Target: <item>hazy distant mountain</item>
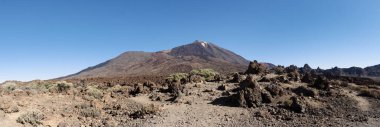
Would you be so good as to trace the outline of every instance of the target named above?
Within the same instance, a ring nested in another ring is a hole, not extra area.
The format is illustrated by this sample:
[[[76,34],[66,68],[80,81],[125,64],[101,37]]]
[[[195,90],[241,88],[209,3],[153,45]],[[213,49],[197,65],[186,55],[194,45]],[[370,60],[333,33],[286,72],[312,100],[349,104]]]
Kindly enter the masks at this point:
[[[325,73],[328,73],[334,75],[346,76],[363,77],[380,77],[380,64],[378,65],[372,66],[364,68],[357,67],[345,68],[340,68],[336,67],[331,69],[326,70]]]
[[[170,50],[166,50],[157,52],[126,52],[122,54],[115,58],[95,66],[91,67],[72,75],[70,75],[64,78],[81,78],[104,77],[116,77],[141,76],[162,75],[166,75],[178,72],[188,72],[194,69],[211,68],[221,73],[241,72],[246,70],[249,63],[249,61],[242,57],[230,51],[208,42],[200,41],[196,41],[190,44],[177,47]],[[269,66],[274,66],[271,64],[266,64]]]

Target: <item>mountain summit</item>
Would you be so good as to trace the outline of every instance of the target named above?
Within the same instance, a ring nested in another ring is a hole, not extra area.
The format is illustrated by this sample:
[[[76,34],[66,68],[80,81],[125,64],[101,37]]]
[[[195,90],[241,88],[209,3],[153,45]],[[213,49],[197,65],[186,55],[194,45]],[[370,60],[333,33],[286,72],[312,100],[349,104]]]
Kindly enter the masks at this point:
[[[194,69],[198,69],[209,68],[213,69],[221,73],[225,73],[238,72],[244,71],[249,63],[249,61],[242,57],[226,49],[220,47],[212,43],[203,41],[196,40],[193,43],[173,48],[173,49],[155,52],[138,52],[134,51],[126,52],[112,59],[105,62],[92,67],[90,67],[75,74],[64,77],[65,79],[76,78],[85,78],[108,77],[120,77],[143,76],[165,76],[173,73],[182,72],[188,72]]]
[[[174,56],[178,57],[183,56],[195,56],[207,59],[213,58],[220,59],[227,61],[231,63],[238,64],[247,64],[248,62],[247,60],[240,56],[228,50],[222,48],[209,42],[202,41],[196,40],[191,44],[180,46],[172,49],[168,54]]]

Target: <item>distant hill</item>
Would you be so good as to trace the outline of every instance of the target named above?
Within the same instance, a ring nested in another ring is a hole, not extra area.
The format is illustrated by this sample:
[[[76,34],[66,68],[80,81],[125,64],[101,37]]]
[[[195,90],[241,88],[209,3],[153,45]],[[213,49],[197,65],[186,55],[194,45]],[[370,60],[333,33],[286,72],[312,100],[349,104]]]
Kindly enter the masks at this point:
[[[378,65],[372,66],[364,68],[357,67],[345,68],[340,68],[336,67],[331,69],[325,70],[325,74],[326,73],[334,75],[344,76],[361,77],[372,77],[374,79],[379,79],[380,75],[380,64]]]
[[[70,75],[62,78],[64,79],[81,78],[108,77],[118,77],[141,76],[147,76],[158,75],[163,76],[178,72],[188,72],[194,69],[210,68],[222,73],[241,72],[246,70],[249,63],[249,61],[242,57],[226,49],[220,47],[212,43],[203,41],[195,41],[193,43],[173,48],[173,49],[155,52],[138,52],[134,51],[130,52],[126,52],[113,59],[109,60],[105,62],[92,67],[90,67],[75,74]],[[265,64],[270,67],[275,65],[269,64]]]

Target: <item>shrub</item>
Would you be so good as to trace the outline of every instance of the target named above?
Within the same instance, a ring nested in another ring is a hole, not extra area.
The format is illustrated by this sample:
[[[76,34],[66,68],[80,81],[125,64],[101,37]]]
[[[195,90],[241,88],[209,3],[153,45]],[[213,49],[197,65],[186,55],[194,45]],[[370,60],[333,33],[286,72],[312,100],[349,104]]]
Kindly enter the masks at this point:
[[[0,110],[4,111],[4,113],[14,113],[19,111],[19,110],[18,106],[14,103],[10,102],[1,102],[0,105]]]
[[[70,85],[63,82],[57,84],[57,88],[58,92],[67,92],[70,88],[71,86]]]
[[[62,82],[49,83],[45,83],[40,87],[48,89],[51,92],[63,93],[68,91],[71,88],[72,84],[70,83],[64,82],[66,81],[62,81]]]
[[[293,102],[292,100],[286,100],[285,102],[284,100],[284,105],[286,108],[290,108],[292,106]]]
[[[100,116],[101,114],[100,110],[96,108],[92,107],[88,107],[88,108],[81,109],[80,115],[84,117],[90,117],[95,118]]]
[[[112,87],[107,91],[111,92],[116,93],[122,93],[123,94],[128,93],[128,88],[129,87],[125,86],[116,85]]]
[[[9,93],[15,90],[16,88],[16,86],[17,84],[13,82],[7,82],[1,86],[2,88],[2,92],[7,93]]]
[[[190,73],[190,75],[198,75],[205,78],[206,81],[214,80],[215,76],[220,74],[212,69],[200,69],[198,70],[192,70]]]
[[[166,79],[167,82],[179,82],[184,79],[187,79],[188,78],[188,74],[184,73],[175,73],[173,74],[172,74],[168,77]]]
[[[90,96],[91,96],[97,99],[101,99],[103,96],[103,92],[100,90],[92,86],[88,86],[86,89],[86,93]]]
[[[19,123],[24,124],[31,124],[33,126],[41,125],[42,124],[41,121],[42,120],[44,119],[44,115],[41,112],[37,111],[31,111],[33,112],[29,112],[20,116],[16,121]]]
[[[29,84],[33,89],[44,92],[49,92],[52,87],[54,87],[54,83],[45,81],[35,81],[37,82],[32,82]]]
[[[159,112],[159,108],[156,106],[152,104],[151,105],[142,107],[141,109],[131,114],[130,115],[131,118],[135,119],[140,118],[144,118],[145,115],[156,114]]]
[[[98,109],[92,106],[91,104],[87,103],[83,103],[74,107],[77,108],[80,110],[80,115],[84,117],[90,117],[95,118],[100,116],[101,115],[101,111]]]
[[[364,88],[363,88],[359,91],[359,95],[362,96],[372,97],[378,99],[380,99],[380,91],[379,90]]]

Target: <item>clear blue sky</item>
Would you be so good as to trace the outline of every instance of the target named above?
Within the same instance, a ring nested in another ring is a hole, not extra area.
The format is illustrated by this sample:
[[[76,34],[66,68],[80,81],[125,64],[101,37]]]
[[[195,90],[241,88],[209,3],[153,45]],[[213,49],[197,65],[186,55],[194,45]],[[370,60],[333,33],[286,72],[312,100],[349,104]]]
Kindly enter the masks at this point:
[[[125,51],[137,50],[144,51],[155,51],[167,49],[194,41],[198,39],[212,42],[235,52],[250,60],[256,59],[262,61],[284,65],[295,64],[300,66],[307,62],[313,67],[330,68],[336,66],[344,67],[355,66],[364,67],[368,65],[380,64],[380,0],[223,0],[85,0],[0,0],[0,82],[6,80],[20,80],[45,79],[53,78],[77,72],[87,67],[92,66],[114,57]]]

